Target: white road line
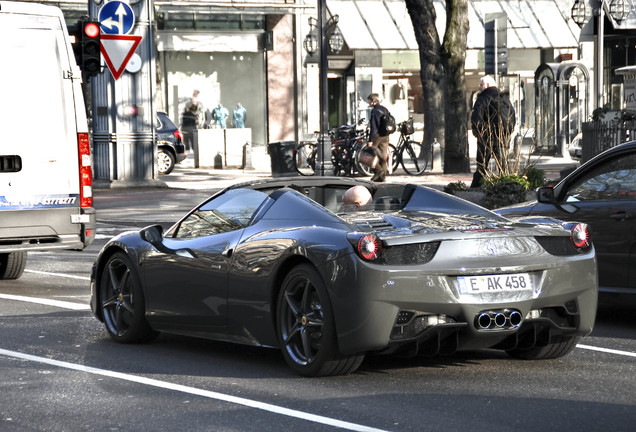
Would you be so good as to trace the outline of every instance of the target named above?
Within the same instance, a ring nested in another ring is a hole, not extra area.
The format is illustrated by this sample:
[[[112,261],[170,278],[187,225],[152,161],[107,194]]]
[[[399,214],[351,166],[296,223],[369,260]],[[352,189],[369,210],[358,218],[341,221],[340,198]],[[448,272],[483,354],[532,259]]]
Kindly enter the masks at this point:
[[[636,353],[625,351],[610,349],[597,347],[586,345],[581,344],[577,344],[576,347],[578,348],[596,351],[626,356],[631,357],[636,357]]]
[[[0,294],[0,299],[4,299],[9,300],[26,302],[45,305],[74,310],[90,310],[89,305],[80,303],[61,301],[43,298],[39,298],[23,296],[12,295],[6,294]]]
[[[257,401],[225,394],[167,382],[139,376],[101,369],[45,358],[8,350],[0,349],[0,355],[54,366],[77,371],[123,380],[149,386],[171,390],[257,409],[285,416],[353,431],[372,432],[387,432],[379,429],[317,415]]]
[[[24,272],[29,273],[45,275],[52,276],[61,277],[80,280],[86,281],[90,281],[90,278],[85,276],[78,276],[59,273],[56,273],[40,271],[35,270],[25,269]]]

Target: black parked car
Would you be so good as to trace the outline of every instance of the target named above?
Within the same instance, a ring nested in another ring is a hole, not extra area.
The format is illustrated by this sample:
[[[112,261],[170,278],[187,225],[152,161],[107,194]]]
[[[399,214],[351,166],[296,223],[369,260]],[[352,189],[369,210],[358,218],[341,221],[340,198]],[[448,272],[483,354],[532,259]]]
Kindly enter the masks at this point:
[[[175,164],[181,162],[186,158],[185,147],[183,143],[181,131],[177,127],[164,112],[157,112],[156,115],[157,151],[157,163],[159,174],[170,174],[174,168]]]
[[[579,167],[554,187],[545,187],[537,189],[537,201],[529,202],[506,207],[494,211],[506,217],[517,216],[548,216],[565,220],[574,220],[588,224],[592,232],[598,263],[599,291],[636,294],[636,140],[607,150]]]
[[[472,203],[423,186],[384,183],[380,185],[349,178],[323,177],[294,177],[237,185],[224,189],[191,211],[165,233],[159,225],[117,235],[103,247],[91,272],[91,308],[115,342],[145,342],[162,331],[254,345],[280,348],[287,363],[299,374],[311,376],[345,374],[356,370],[366,353],[396,354],[404,356],[448,354],[461,350],[495,348],[521,359],[546,359],[564,356],[574,348],[578,340],[592,331],[597,305],[597,281],[594,251],[584,226],[541,219],[540,224],[514,223]],[[352,185],[364,185],[373,195],[373,203],[361,208],[342,206],[343,193]]]

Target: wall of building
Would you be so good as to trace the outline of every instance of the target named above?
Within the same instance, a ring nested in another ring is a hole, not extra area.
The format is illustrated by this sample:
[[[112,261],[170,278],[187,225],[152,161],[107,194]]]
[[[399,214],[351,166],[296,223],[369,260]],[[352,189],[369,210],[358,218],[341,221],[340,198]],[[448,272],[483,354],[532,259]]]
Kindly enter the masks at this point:
[[[267,107],[269,120],[268,125],[268,142],[296,140],[296,112],[297,108],[296,99],[295,47],[294,40],[294,15],[269,15],[266,21],[267,29],[272,32],[273,49],[266,51],[267,65]]]

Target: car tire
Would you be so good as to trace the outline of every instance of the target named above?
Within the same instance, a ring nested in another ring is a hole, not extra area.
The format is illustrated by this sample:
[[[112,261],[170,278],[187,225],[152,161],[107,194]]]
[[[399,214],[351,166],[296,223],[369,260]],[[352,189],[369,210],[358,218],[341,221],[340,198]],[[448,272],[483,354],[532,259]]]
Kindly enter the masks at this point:
[[[14,280],[21,277],[25,268],[27,260],[27,252],[19,251],[17,252],[13,252],[0,254],[0,280]]]
[[[99,305],[105,326],[111,338],[120,343],[133,343],[149,341],[158,334],[151,329],[145,317],[145,302],[142,288],[137,272],[128,256],[120,251],[110,257],[104,267],[100,283],[99,300]]]
[[[544,346],[538,346],[528,349],[518,349],[508,350],[507,352],[511,357],[528,360],[535,360],[552,359],[562,357],[566,355],[574,349],[580,338],[571,336],[552,336],[548,344]]]
[[[338,351],[333,313],[325,286],[317,270],[312,265],[302,264],[293,268],[285,277],[278,296],[277,309],[277,332],[283,356],[291,368],[300,375],[311,377],[349,374],[358,368],[364,359],[364,355],[360,354],[345,356],[340,355]]]
[[[175,158],[170,152],[160,149],[157,154],[157,162],[158,172],[165,175],[169,174],[173,171],[175,164]]]

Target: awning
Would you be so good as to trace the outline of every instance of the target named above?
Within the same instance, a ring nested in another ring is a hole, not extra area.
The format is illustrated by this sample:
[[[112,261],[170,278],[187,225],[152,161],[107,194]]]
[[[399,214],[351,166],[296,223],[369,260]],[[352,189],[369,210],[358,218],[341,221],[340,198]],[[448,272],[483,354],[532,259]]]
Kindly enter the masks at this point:
[[[483,49],[485,36],[484,23],[487,14],[506,13],[508,18],[507,40],[509,49],[564,48],[574,48],[579,45],[575,33],[579,28],[563,16],[554,0],[521,0],[510,2],[473,0],[469,2],[469,21],[470,27],[467,44],[468,49]],[[328,13],[339,15],[339,28],[343,35],[350,49],[411,50],[418,50],[411,21],[404,0],[327,0]],[[444,35],[446,15],[444,0],[436,0],[434,4],[437,16],[436,25],[441,41]]]

